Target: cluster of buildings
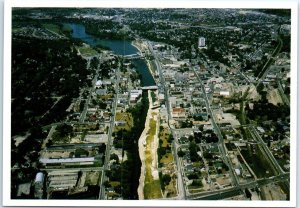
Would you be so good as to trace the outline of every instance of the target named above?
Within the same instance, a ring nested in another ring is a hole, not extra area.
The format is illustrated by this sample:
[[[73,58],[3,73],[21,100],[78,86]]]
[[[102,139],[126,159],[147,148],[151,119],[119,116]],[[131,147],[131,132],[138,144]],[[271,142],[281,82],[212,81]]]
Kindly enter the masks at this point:
[[[44,40],[52,40],[65,39],[67,38],[63,36],[53,32],[53,31],[44,28],[32,27],[28,26],[30,27],[23,27],[17,28],[13,30],[13,35],[21,37],[32,37]]]
[[[160,83],[158,79],[159,75],[158,71],[155,77],[158,81],[158,90],[160,102],[165,102],[169,111],[169,125],[177,133],[173,134],[178,145],[178,150],[183,151],[184,155],[177,164],[182,171],[186,192],[191,195],[204,192],[233,187],[239,184],[249,184],[264,176],[271,177],[272,171],[265,170],[259,171],[254,163],[250,158],[255,158],[260,165],[266,165],[265,160],[262,155],[262,148],[257,143],[256,137],[263,137],[267,143],[267,133],[259,131],[262,127],[257,127],[260,136],[248,137],[242,129],[239,112],[242,112],[240,101],[245,93],[250,107],[261,100],[261,96],[255,85],[257,80],[252,70],[241,71],[243,63],[239,62],[239,57],[247,56],[248,46],[244,44],[239,46],[246,53],[237,55],[229,54],[228,59],[232,63],[224,64],[218,61],[210,60],[204,51],[204,58],[182,59],[179,50],[171,45],[160,43],[152,43],[152,47],[159,60],[164,83]],[[289,79],[289,60],[283,51],[276,58],[274,63],[261,79],[265,88],[272,88],[278,84],[285,86]],[[287,160],[285,150],[289,148],[289,131],[287,127],[282,139],[269,141],[269,149],[285,171],[289,171],[289,160]],[[248,56],[253,60],[257,61],[263,56],[270,56],[274,50],[270,41],[256,46],[259,50]],[[200,131],[203,139],[197,141],[197,153],[200,159],[197,163],[191,161],[189,145],[195,134]],[[223,139],[225,153],[221,151],[218,142],[220,138],[213,142],[209,141],[207,131],[217,132],[215,125],[219,126]],[[259,189],[248,189],[256,199],[264,198]],[[207,47],[205,37],[198,37],[198,49]],[[225,164],[224,156],[228,158],[229,164]],[[285,96],[282,89],[278,97]],[[279,76],[282,81],[278,82]],[[246,127],[247,131],[251,131]]]

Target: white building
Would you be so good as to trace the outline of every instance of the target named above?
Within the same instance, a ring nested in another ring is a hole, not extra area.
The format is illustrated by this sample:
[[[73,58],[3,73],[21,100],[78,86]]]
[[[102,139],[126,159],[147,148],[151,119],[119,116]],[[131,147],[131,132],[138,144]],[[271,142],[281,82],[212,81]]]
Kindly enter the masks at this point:
[[[198,47],[201,48],[205,47],[205,38],[203,37],[199,37],[198,42]]]
[[[142,90],[131,90],[130,93],[130,102],[136,102],[138,99],[142,94]]]

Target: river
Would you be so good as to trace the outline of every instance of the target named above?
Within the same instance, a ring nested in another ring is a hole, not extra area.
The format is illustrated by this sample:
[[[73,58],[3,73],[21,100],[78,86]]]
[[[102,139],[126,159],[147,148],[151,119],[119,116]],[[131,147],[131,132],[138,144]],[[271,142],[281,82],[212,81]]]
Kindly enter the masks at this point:
[[[92,46],[100,45],[106,47],[107,47],[113,52],[118,55],[127,55],[136,54],[139,50],[131,44],[131,41],[127,40],[119,40],[101,39],[94,36],[86,33],[84,25],[76,23],[65,23],[68,27],[72,28],[72,32],[71,34],[73,38],[77,38],[82,40],[84,42]],[[144,59],[135,59],[131,61],[134,65],[137,71],[142,75],[142,79],[141,82],[142,86],[150,86],[155,85],[155,82]]]

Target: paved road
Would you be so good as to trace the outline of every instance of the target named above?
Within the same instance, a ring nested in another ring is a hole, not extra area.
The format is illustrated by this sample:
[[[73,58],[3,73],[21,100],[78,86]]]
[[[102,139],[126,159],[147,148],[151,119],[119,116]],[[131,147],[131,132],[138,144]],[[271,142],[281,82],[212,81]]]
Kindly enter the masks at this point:
[[[177,199],[181,199],[182,200],[186,199],[186,192],[183,180],[182,168],[181,163],[181,159],[177,157],[179,156],[177,154],[179,145],[174,140],[172,144],[174,151],[173,153],[176,164],[177,170],[177,188],[178,194]]]
[[[47,142],[48,144],[49,138],[51,141],[52,137],[52,136],[57,126],[55,125],[53,125],[50,130],[46,139],[44,140],[41,148],[42,150],[45,149]]]
[[[271,63],[280,51],[283,45],[283,42],[279,35],[278,36],[278,40],[279,42],[277,46],[273,52],[271,56],[265,64],[262,69],[260,73],[257,77],[257,82],[256,87],[258,86],[261,80],[263,80],[270,70],[271,68]]]
[[[117,107],[118,94],[119,90],[120,72],[119,66],[117,69],[116,74],[115,93],[115,97],[113,105],[111,119],[109,131],[108,136],[108,140],[105,153],[105,159],[103,169],[104,170],[101,177],[100,184],[99,183],[100,187],[99,195],[98,199],[105,199],[105,188],[103,184],[104,182],[108,180],[107,176],[105,174],[105,170],[109,170],[110,152],[111,148],[113,144],[112,136],[112,132],[114,127],[116,111]]]
[[[176,135],[174,134],[174,130],[170,125],[170,121],[172,117],[171,116],[171,112],[169,103],[169,99],[168,88],[165,84],[165,80],[163,74],[161,65],[159,59],[156,54],[153,50],[152,44],[149,42],[147,42],[148,46],[148,47],[154,58],[154,60],[157,70],[159,74],[160,83],[163,87],[164,94],[165,98],[165,104],[167,109],[168,117],[168,125],[171,131],[172,135]],[[177,139],[175,139],[172,144],[174,148],[173,147],[174,151],[173,153],[177,168],[177,184],[178,198],[181,199],[185,199],[186,197],[186,192],[183,180],[183,176],[180,162],[177,156],[178,144],[174,141]]]
[[[249,189],[265,185],[272,183],[284,182],[289,179],[289,173],[285,173],[277,176],[271,176],[273,177],[259,179],[255,181],[247,182],[249,183],[240,184],[240,187],[232,187],[230,188],[213,191],[207,192],[203,192],[189,195],[186,199],[194,199],[192,200],[201,199],[201,200],[208,199],[224,199],[233,196],[227,196],[231,194],[229,193],[233,193],[235,192],[237,196],[239,194],[241,190],[243,191],[247,188]]]
[[[93,91],[94,93],[96,83],[97,81],[97,76],[99,73],[101,65],[101,60],[99,63],[99,65],[96,71],[96,75],[94,77],[92,81],[92,86],[89,90],[89,94],[86,102],[82,113],[79,120],[80,123],[83,123],[86,117],[86,115],[88,107],[89,104],[92,96]],[[88,58],[87,61],[87,69],[89,69],[91,60],[91,58]],[[102,57],[100,54],[98,57],[98,61],[99,59],[100,61]]]
[[[288,98],[284,92],[282,85],[280,80],[277,80],[277,81],[279,92],[283,101],[286,105],[290,106],[290,102]]]
[[[266,144],[261,137],[257,131],[253,126],[250,126],[248,129],[253,138],[254,139],[258,142],[259,142],[266,155],[269,159],[273,165],[276,170],[280,173],[283,174],[285,173],[274,157],[272,153],[270,151]]]
[[[223,160],[228,167],[229,169],[229,173],[233,182],[235,186],[239,186],[239,184],[237,176],[229,160],[226,155],[227,155],[225,148],[225,147],[222,134],[221,133],[219,126],[216,124],[214,116],[209,103],[209,100],[205,91],[204,85],[195,68],[193,68],[194,72],[196,75],[201,85],[201,90],[204,95],[205,99],[206,107],[208,113],[209,113],[213,127],[219,139],[218,146],[222,156]]]

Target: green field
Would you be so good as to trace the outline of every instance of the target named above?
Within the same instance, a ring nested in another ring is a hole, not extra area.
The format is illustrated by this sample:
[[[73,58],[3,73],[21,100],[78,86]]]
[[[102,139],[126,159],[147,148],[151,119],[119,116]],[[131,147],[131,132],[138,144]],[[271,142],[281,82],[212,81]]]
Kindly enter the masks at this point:
[[[87,47],[83,46],[85,47],[79,47],[78,49],[80,53],[84,56],[94,56],[98,54],[98,52],[92,48],[91,47]]]
[[[61,34],[61,31],[59,26],[55,24],[43,24],[44,27],[49,30],[56,33]]]
[[[172,153],[168,153],[164,155],[160,161],[160,162],[164,164],[168,164],[172,162],[173,162],[173,157]]]

